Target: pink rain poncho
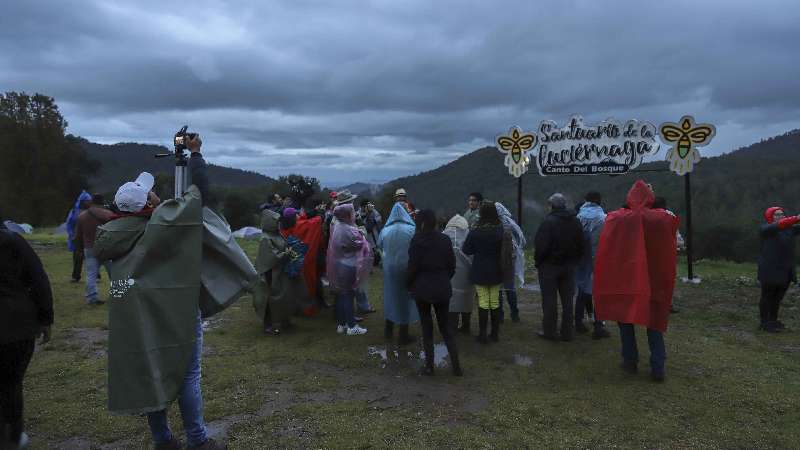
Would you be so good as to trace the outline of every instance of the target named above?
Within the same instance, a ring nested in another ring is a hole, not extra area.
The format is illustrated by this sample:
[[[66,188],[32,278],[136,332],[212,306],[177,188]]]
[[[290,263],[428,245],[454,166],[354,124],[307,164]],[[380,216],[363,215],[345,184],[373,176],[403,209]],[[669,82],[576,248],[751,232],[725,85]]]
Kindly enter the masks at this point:
[[[369,244],[364,236],[355,225],[355,210],[352,204],[346,204],[335,207],[334,214],[336,220],[333,225],[327,253],[327,275],[330,285],[334,290],[345,291],[354,290],[366,280],[372,265],[372,256]]]

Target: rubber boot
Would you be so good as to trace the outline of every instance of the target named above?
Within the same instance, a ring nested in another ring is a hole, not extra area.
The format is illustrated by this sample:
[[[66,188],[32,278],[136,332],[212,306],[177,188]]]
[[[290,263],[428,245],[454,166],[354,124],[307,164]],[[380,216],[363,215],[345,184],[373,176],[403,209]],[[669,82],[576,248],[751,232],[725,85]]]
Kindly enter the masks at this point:
[[[458,329],[459,332],[465,334],[470,334],[471,322],[471,313],[461,313],[461,325]]]
[[[423,343],[424,350],[425,354],[425,364],[419,371],[420,375],[429,376],[434,375],[434,347],[432,339],[430,342],[427,341]]]
[[[386,319],[385,324],[384,337],[387,339],[392,339],[393,337],[393,333],[394,325],[392,321]]]
[[[498,307],[498,309],[494,309],[490,311],[491,319],[491,325],[492,325],[490,338],[494,342],[499,342],[499,331],[501,320],[500,312]]]
[[[448,330],[451,336],[455,336],[458,329],[459,313],[455,312],[448,312]]]
[[[463,372],[460,365],[460,361],[456,347],[454,342],[448,346],[448,350],[452,366],[452,372],[454,376],[463,376]]]
[[[399,330],[398,345],[407,345],[416,342],[416,337],[409,334],[409,325],[399,325]]]
[[[478,309],[479,325],[479,334],[477,338],[477,342],[484,344],[488,343],[487,334],[487,327],[489,312],[490,311],[486,309],[480,308]]]

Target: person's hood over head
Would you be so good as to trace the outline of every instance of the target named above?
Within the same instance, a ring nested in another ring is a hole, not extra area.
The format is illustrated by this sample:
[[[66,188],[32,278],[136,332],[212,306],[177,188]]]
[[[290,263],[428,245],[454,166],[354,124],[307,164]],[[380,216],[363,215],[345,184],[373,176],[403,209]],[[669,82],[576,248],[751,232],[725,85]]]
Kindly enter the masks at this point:
[[[469,230],[469,224],[467,220],[463,216],[456,214],[446,223],[445,229],[450,228],[465,230]]]
[[[261,223],[261,228],[263,232],[268,233],[278,233],[278,225],[280,217],[280,214],[274,211],[268,209],[262,210]]]
[[[345,203],[337,206],[334,210],[334,217],[339,221],[351,225],[355,225],[355,210],[353,205],[349,203]]]
[[[774,206],[766,209],[764,216],[767,222],[767,223],[772,224],[774,221],[774,215],[779,211],[783,211],[783,207]]]
[[[414,221],[404,206],[404,205],[399,202],[395,203],[389,216],[386,222],[386,227],[396,223],[403,223],[415,226],[415,222]]]
[[[638,210],[650,208],[655,199],[655,195],[649,186],[643,180],[637,180],[628,192],[626,199],[627,206],[632,210]]]

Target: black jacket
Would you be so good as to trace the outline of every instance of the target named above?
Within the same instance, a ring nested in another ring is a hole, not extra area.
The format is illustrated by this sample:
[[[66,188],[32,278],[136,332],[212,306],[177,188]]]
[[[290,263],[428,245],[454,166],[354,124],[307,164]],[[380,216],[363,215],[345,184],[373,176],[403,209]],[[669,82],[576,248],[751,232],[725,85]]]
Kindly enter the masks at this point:
[[[0,227],[0,344],[35,338],[41,326],[47,326],[53,324],[53,313],[52,294],[49,280],[38,257],[25,239],[17,234]]]
[[[786,286],[791,282],[797,281],[795,265],[795,246],[794,237],[800,233],[800,225],[796,225],[781,231],[775,222],[760,227],[761,249],[758,264],[758,279],[762,285]]]
[[[537,231],[535,238],[535,264],[537,268],[544,263],[556,265],[577,265],[586,249],[582,225],[574,213],[564,210],[556,210],[547,215]]]
[[[412,296],[415,300],[430,303],[443,303],[448,302],[452,294],[450,279],[455,275],[456,263],[451,241],[447,236],[439,232],[416,233],[409,244],[409,257],[407,273],[407,285]]]
[[[207,173],[207,164],[200,153],[192,153],[190,157],[187,165],[190,175],[189,185],[193,184],[197,187],[201,194],[202,205],[206,206],[210,204],[209,190],[209,181]]]
[[[473,261],[469,275],[470,281],[476,285],[487,286],[502,284],[504,280],[504,255],[504,239],[507,235],[501,224],[494,227],[477,227],[470,231],[462,246],[462,250],[466,255],[473,256]]]

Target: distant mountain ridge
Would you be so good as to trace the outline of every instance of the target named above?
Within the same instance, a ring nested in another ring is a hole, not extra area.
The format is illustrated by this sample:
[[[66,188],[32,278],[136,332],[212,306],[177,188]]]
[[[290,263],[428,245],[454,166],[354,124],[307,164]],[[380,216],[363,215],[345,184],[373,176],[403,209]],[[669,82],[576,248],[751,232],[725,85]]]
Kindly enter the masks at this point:
[[[336,191],[348,190],[354,194],[358,195],[360,197],[374,198],[379,195],[381,191],[383,186],[382,184],[370,183],[357,182],[352,184],[334,189]]]
[[[763,211],[767,206],[784,205],[790,215],[800,212],[800,130],[793,130],[785,134],[766,139],[724,155],[702,159],[691,176],[695,241],[699,256],[720,257],[736,260],[752,260],[758,253],[757,227],[763,220]],[[516,217],[517,213],[517,180],[509,174],[503,163],[503,155],[494,147],[484,147],[435,169],[388,182],[384,188],[379,206],[384,210],[391,201],[391,193],[398,187],[405,188],[416,208],[433,208],[439,216],[448,217],[466,210],[466,200],[469,192],[481,192],[485,198],[502,202]],[[684,179],[669,171],[665,161],[645,163],[631,173],[614,176],[605,175],[583,176],[540,176],[535,167],[523,176],[523,228],[530,239],[547,211],[546,200],[553,192],[562,192],[568,199],[570,207],[581,202],[586,192],[597,189],[603,196],[603,206],[609,211],[624,205],[627,192],[637,177],[653,184],[656,195],[665,197],[671,210],[684,217]]]
[[[114,192],[123,182],[133,180],[141,171],[147,171],[155,175],[159,174],[172,175],[174,171],[174,163],[172,158],[154,158],[155,154],[169,152],[165,146],[133,143],[119,143],[111,145],[93,143],[83,139],[82,143],[90,158],[100,162],[102,166],[90,180],[92,190],[102,192]],[[209,164],[208,173],[215,186],[236,188],[253,187],[271,183],[276,180],[255,172]]]

